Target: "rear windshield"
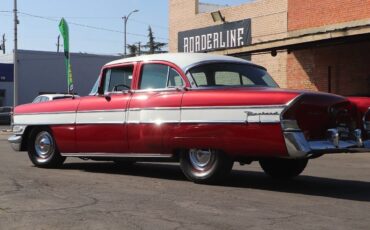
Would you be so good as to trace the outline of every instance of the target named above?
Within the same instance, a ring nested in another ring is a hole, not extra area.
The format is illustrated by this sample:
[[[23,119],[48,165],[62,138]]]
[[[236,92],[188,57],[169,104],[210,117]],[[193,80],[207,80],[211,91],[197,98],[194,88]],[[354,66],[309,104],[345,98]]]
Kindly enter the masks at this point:
[[[226,63],[212,63],[198,66],[193,68],[189,71],[197,87],[263,87],[271,87],[275,88],[279,87],[277,84],[267,72],[267,71],[262,68],[252,65],[248,64]]]

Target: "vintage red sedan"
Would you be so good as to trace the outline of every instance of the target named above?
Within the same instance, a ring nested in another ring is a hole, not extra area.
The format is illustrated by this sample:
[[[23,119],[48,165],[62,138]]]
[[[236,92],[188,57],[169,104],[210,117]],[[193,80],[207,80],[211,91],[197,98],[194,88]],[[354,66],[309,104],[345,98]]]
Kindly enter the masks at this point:
[[[282,178],[290,178],[299,175],[307,165],[308,160],[330,153],[350,153],[370,151],[370,98],[347,98],[332,94],[315,92],[280,89],[264,68],[247,61],[232,57],[204,54],[160,54],[123,59],[109,63],[103,67],[96,95],[34,104],[27,104],[16,107],[14,111],[14,135],[8,139],[16,151],[28,151],[29,158],[37,167],[59,167],[68,156],[94,160],[110,160],[120,164],[130,164],[136,161],[179,161],[183,172],[189,180],[199,183],[214,183],[225,177],[230,171],[234,162],[245,164],[258,161],[266,173],[273,177]]]

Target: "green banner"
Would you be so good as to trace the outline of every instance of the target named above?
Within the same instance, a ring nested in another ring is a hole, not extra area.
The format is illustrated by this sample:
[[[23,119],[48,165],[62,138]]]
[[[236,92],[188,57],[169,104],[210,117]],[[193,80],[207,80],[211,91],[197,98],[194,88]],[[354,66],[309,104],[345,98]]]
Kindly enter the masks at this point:
[[[68,89],[68,93],[71,93],[73,90],[73,81],[71,67],[70,61],[69,42],[69,32],[68,25],[65,19],[63,18],[62,18],[59,24],[59,29],[63,38],[65,61],[66,70],[67,78]]]

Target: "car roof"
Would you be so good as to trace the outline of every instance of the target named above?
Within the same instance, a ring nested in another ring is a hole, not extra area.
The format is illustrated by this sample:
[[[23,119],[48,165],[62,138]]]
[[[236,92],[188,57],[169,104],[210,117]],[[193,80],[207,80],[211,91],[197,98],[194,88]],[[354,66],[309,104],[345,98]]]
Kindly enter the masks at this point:
[[[119,59],[106,64],[106,66],[113,65],[135,62],[156,61],[165,61],[170,62],[178,66],[185,72],[189,69],[188,68],[199,63],[210,62],[218,62],[216,61],[228,62],[245,63],[252,64],[252,63],[243,59],[229,56],[209,54],[203,53],[165,53],[161,54],[146,55],[128,58]]]

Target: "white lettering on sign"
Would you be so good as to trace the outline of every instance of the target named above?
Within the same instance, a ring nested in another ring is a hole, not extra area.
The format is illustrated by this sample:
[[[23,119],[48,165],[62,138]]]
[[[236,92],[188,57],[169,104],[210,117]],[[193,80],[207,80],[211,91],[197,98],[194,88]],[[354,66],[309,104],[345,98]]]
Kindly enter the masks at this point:
[[[238,38],[238,46],[243,46],[244,44],[243,38],[244,34],[244,28],[239,28],[238,31],[238,36],[237,34]]]
[[[184,40],[184,52],[189,52],[189,46],[188,41],[189,43],[189,38],[185,37]]]
[[[215,26],[208,27],[185,31],[179,32],[179,39],[178,48],[179,52],[205,52],[215,50],[234,48],[245,46],[251,44],[251,19],[246,19],[240,21],[227,23]]]
[[[245,28],[240,28],[238,29],[231,30],[226,31],[226,43],[224,39],[225,32],[214,33],[210,33],[205,35],[190,37],[185,37],[183,45],[184,51],[182,52],[198,52],[208,50],[223,48],[231,48],[240,46],[244,46],[244,36]]]

